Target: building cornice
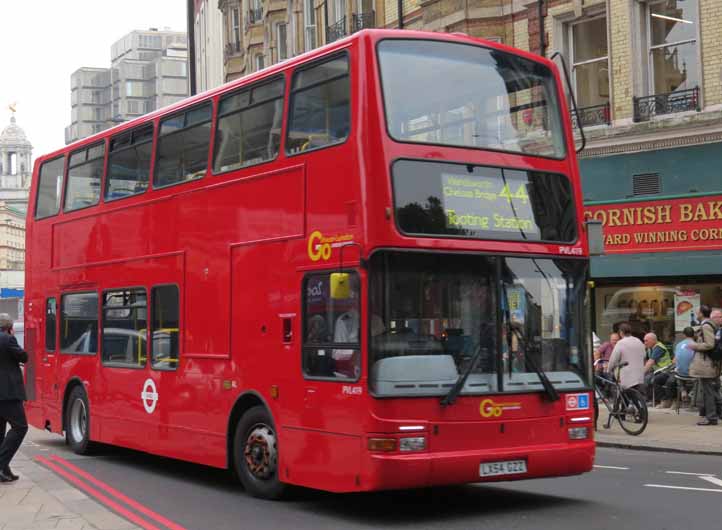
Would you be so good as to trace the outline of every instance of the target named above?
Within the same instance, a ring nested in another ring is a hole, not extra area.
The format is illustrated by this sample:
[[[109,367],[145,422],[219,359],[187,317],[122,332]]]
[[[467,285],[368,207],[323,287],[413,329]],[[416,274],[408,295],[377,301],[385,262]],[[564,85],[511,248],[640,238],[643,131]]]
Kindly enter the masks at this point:
[[[713,112],[706,115],[695,115],[686,117],[673,124],[668,124],[661,120],[655,123],[636,124],[608,129],[589,131],[586,149],[578,157],[582,159],[652,151],[722,142],[722,113]]]

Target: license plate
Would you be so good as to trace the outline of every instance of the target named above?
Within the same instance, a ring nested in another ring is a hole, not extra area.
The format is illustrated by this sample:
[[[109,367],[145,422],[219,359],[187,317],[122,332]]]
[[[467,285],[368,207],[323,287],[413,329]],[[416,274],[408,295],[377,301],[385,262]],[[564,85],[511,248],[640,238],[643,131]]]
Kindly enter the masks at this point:
[[[486,462],[480,463],[480,476],[485,477],[516,474],[526,473],[527,471],[526,460],[514,460],[512,461]]]

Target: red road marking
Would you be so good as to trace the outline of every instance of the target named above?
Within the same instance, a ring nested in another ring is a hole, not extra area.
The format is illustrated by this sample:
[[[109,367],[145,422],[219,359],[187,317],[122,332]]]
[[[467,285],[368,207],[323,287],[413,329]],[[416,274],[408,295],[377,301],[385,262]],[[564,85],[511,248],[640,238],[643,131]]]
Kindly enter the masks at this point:
[[[90,486],[84,483],[79,479],[42,456],[36,456],[35,460],[41,463],[66,479],[88,494],[93,498],[110,508],[132,522],[147,530],[161,530],[161,529],[147,522],[131,512]]]
[[[41,456],[36,456],[36,460],[42,463],[74,484],[94,498],[136,524],[147,530],[161,530],[160,528],[146,521],[124,507],[120,504],[84,482],[80,477],[112,496],[116,499],[158,523],[172,530],[186,530],[185,528],[169,520],[130,498],[57,455],[51,455],[53,462]]]

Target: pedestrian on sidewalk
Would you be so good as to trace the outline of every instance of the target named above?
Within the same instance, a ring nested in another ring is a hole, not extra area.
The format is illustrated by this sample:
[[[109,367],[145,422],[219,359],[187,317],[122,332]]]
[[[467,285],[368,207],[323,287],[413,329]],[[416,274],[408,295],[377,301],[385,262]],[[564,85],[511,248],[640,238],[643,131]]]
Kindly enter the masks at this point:
[[[701,322],[696,342],[687,346],[696,352],[690,366],[690,376],[699,378],[699,385],[700,389],[697,393],[696,401],[700,405],[700,415],[704,411],[705,418],[696,424],[701,426],[717,425],[722,407],[722,396],[720,392],[720,363],[716,362],[706,353],[712,350],[715,346],[715,335],[719,326],[722,325],[722,311],[718,309],[712,311],[708,305],[701,305],[699,311],[698,316]]]
[[[11,482],[17,480],[18,476],[13,474],[9,466],[10,462],[20,446],[28,430],[28,426],[23,405],[26,398],[22,372],[20,367],[20,363],[27,363],[28,355],[19,345],[13,334],[13,320],[7,313],[0,313],[0,482]],[[9,422],[11,429],[6,433],[6,426]]]

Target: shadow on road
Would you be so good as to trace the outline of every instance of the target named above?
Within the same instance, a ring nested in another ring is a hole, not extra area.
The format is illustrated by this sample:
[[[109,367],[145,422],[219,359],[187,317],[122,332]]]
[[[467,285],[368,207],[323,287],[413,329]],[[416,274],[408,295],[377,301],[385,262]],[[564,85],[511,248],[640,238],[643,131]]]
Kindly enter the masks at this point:
[[[476,524],[479,516],[497,516],[509,513],[519,514],[526,511],[536,514],[541,510],[584,504],[584,501],[549,495],[515,491],[510,484],[505,488],[492,486],[465,485],[460,486],[338,495],[299,489],[294,491],[288,501],[300,504],[302,509],[337,519],[383,527],[422,523],[426,525],[430,523],[475,517]]]

